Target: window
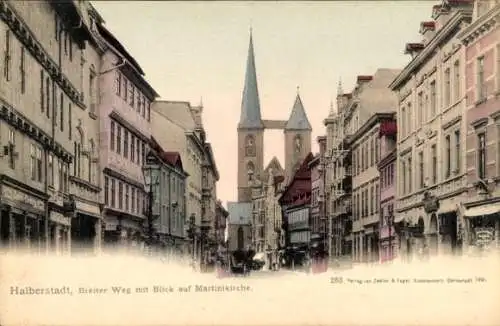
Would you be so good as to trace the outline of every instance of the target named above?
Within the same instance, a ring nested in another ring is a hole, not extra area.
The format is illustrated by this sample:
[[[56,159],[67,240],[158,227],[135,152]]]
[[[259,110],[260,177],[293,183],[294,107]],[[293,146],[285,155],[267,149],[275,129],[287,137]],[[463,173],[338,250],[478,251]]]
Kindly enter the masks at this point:
[[[127,102],[128,96],[128,81],[124,76],[123,79],[123,99],[124,99],[126,103]]]
[[[140,164],[140,146],[141,142],[139,138],[136,138],[136,160],[137,164]]]
[[[141,148],[142,147],[141,159],[143,165],[145,161],[145,155],[146,147],[144,142],[140,143],[142,144]]]
[[[421,127],[423,123],[423,92],[419,92],[417,96],[417,127]]]
[[[125,210],[128,211],[129,211],[129,188],[130,190],[128,183],[125,187]]]
[[[431,147],[431,156],[432,162],[431,160],[432,170],[432,175],[431,173],[432,180],[432,184],[436,184],[437,182],[437,148],[435,144],[434,143]]]
[[[69,191],[68,176],[68,165],[63,162],[63,191],[67,193]]]
[[[21,88],[21,93],[24,94],[25,92],[26,85],[25,74],[25,48],[23,47],[21,47],[20,66],[20,70]]]
[[[451,75],[450,68],[446,68],[444,72],[444,91],[443,104],[445,108],[449,106],[451,101]]]
[[[423,151],[420,151],[418,155],[418,159],[419,169],[418,173],[419,175],[419,188],[423,188],[425,187],[424,182],[424,176],[425,178],[424,171],[424,158]]]
[[[135,144],[136,142],[135,137],[132,133],[131,135],[131,139],[130,143],[131,147],[130,150],[130,160],[133,162],[135,162]]]
[[[42,113],[44,112],[45,108],[45,98],[44,81],[45,79],[43,67],[40,72],[40,108]]]
[[[252,157],[256,156],[256,150],[255,139],[253,135],[247,135],[245,139],[245,153],[247,157]]]
[[[50,118],[50,78],[48,77],[46,77],[46,113],[47,118]]]
[[[133,187],[131,187],[131,212],[134,213],[136,212],[135,207],[136,209],[136,202],[135,204],[136,198],[136,189]]]
[[[412,159],[411,155],[408,159],[408,192],[410,192],[411,193],[413,189],[412,184],[413,175],[412,172],[413,172],[412,167]]]
[[[253,163],[252,162],[248,162],[247,165],[247,171],[248,181],[252,181],[253,180],[253,176],[255,168]]]
[[[380,159],[380,148],[378,134],[376,134],[375,137],[375,164],[379,164],[378,163]]]
[[[123,183],[120,181],[118,181],[118,207],[119,209],[123,209]]]
[[[116,74],[115,87],[116,91],[116,95],[120,96],[121,95],[122,81],[122,76],[120,72],[118,70]]]
[[[430,93],[431,91],[430,98],[430,118],[432,119],[436,114],[436,91],[436,82],[435,80],[430,83]]]
[[[4,63],[4,76],[7,81],[10,81],[11,75],[10,68],[11,70],[11,30],[7,27],[5,41]]]
[[[450,177],[451,169],[451,139],[450,135],[446,135],[445,140],[445,179]]]
[[[74,176],[80,177],[81,173],[81,160],[80,162],[81,156],[81,143],[80,143],[76,141],[74,143],[74,160],[73,165],[74,169],[73,174],[74,172]]]
[[[123,150],[123,154],[125,158],[128,158],[129,146],[129,133],[127,129],[124,129],[124,139]]]
[[[401,162],[401,166],[402,184],[402,190],[401,192],[403,195],[406,194],[406,162],[404,161]]]
[[[413,130],[412,112],[412,103],[410,102],[406,105],[408,106],[407,111],[407,117],[408,121],[407,124],[408,134],[410,134]]]
[[[115,179],[111,179],[111,207],[113,207],[113,209],[116,205],[116,196]]]
[[[33,144],[31,144],[31,162],[30,166],[31,174],[31,179],[34,181],[41,182],[42,180],[42,153],[41,149],[37,146]]]
[[[142,194],[139,189],[137,189],[136,198],[136,205],[137,213],[141,215],[144,213],[141,210],[141,205],[140,207],[141,202],[141,198]]]
[[[406,108],[404,107],[402,107],[401,112],[400,125],[401,123],[401,133],[403,137],[406,136],[406,131],[407,133],[406,126]]]
[[[133,105],[134,101],[134,86],[132,82],[130,80],[128,83],[128,103],[131,105]]]
[[[148,123],[150,121],[151,115],[151,102],[147,101],[146,108],[147,113],[146,114]]]
[[[460,130],[456,130],[454,133],[455,139],[455,173],[460,173],[461,169],[461,147]]]
[[[483,132],[478,134],[478,148],[477,169],[477,174],[479,179],[485,179],[486,175],[486,142],[485,133]]]
[[[69,125],[68,132],[69,140],[73,139],[72,138],[72,106],[71,101],[68,105],[68,127]]]
[[[130,100],[130,104],[133,109],[135,105],[135,89],[132,84],[131,87],[130,94],[131,92]]]
[[[109,203],[109,177],[105,176],[104,179],[104,204],[107,206]]]
[[[47,162],[48,167],[47,168],[47,181],[48,185],[53,187],[54,185],[54,171],[53,158],[53,154],[48,153]]]
[[[373,139],[372,137],[368,145],[369,147],[370,145],[370,167],[374,165],[375,155],[375,151],[374,138],[372,135]]]
[[[370,196],[369,200],[370,206],[369,214],[372,215],[374,212],[374,188],[372,185],[370,188]]]
[[[60,131],[63,132],[64,130],[64,96],[63,92],[61,92],[60,97]]]
[[[141,114],[144,119],[145,117],[145,98],[146,97],[142,96],[142,103],[141,103],[142,105],[141,112],[142,110]]]
[[[138,89],[137,91],[136,108],[137,112],[140,113],[141,103],[141,96],[142,96],[140,92],[139,91]]]
[[[91,66],[89,74],[89,95],[90,107],[90,111],[91,113],[95,113],[95,102],[96,104],[95,97],[95,91],[94,93],[95,86],[96,74],[93,66]]]
[[[453,69],[454,69],[454,87],[455,101],[457,101],[460,99],[461,93],[460,86],[461,88],[461,82],[460,77],[461,79],[460,69],[460,65],[458,60],[456,61],[455,61]]]
[[[375,187],[375,205],[374,209],[375,213],[378,213],[379,210],[380,196],[379,184],[376,184]]]
[[[115,150],[115,122],[113,121],[111,121],[110,126],[110,150],[113,151]]]
[[[486,97],[486,93],[484,75],[484,57],[482,56],[477,59],[477,97],[478,101],[483,101]]]
[[[58,190],[62,192],[64,192],[64,187],[63,162],[62,160],[58,159]]]
[[[116,148],[116,152],[119,154],[121,154],[122,141],[121,134],[122,129],[120,125],[117,125],[117,133]]]

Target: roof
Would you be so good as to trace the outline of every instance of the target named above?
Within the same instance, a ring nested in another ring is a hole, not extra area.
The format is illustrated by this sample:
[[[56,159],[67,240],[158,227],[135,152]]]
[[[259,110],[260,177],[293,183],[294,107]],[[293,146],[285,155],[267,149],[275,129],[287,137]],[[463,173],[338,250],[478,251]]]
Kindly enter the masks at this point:
[[[160,101],[155,101],[151,104],[151,108],[158,113],[167,118],[184,129],[186,131],[193,131],[196,129],[196,125],[193,114],[191,111],[191,107],[189,102],[181,101],[166,101],[158,100]]]
[[[240,121],[238,127],[243,128],[263,128],[261,116],[260,102],[257,83],[257,79],[255,63],[255,59],[252,34],[250,32],[250,38],[247,59],[244,87],[242,97]]]
[[[299,94],[297,94],[290,116],[285,126],[285,130],[307,130],[311,131],[312,129],[311,125],[308,119]]]
[[[150,145],[153,150],[157,152],[159,158],[166,164],[178,169],[178,170],[182,172],[187,176],[189,175],[184,171],[182,163],[182,160],[179,152],[169,151],[165,151],[153,136],[152,135],[150,139],[151,143]]]
[[[288,195],[291,189],[294,189],[294,183],[299,180],[309,180],[310,183],[310,170],[308,166],[310,161],[314,159],[314,155],[310,152],[308,154],[302,162],[300,166],[294,174],[290,182],[283,193],[279,199],[280,204],[284,198]]]
[[[122,54],[125,56],[125,57],[140,74],[144,76],[145,74],[144,72],[138,63],[132,56],[118,40],[108,29],[101,24],[97,24],[98,29],[100,34],[114,47]]]
[[[264,171],[266,173],[267,173],[272,169],[274,170],[274,174],[276,175],[284,172],[284,171],[277,157],[275,155],[270,161]]]

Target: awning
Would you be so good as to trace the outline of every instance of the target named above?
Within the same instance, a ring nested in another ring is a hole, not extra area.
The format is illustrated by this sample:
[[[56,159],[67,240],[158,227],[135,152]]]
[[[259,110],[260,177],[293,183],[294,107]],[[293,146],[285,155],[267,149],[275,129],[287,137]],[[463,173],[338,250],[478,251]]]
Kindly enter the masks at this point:
[[[253,258],[253,260],[257,260],[264,261],[265,259],[265,253],[263,252],[259,252],[258,254],[257,252]]]
[[[474,217],[488,215],[494,214],[500,212],[500,203],[495,203],[493,204],[488,204],[470,208],[465,210],[464,215],[464,217]]]
[[[458,210],[457,204],[453,203],[447,203],[449,204],[441,205],[437,212],[438,215],[450,213],[455,212]]]

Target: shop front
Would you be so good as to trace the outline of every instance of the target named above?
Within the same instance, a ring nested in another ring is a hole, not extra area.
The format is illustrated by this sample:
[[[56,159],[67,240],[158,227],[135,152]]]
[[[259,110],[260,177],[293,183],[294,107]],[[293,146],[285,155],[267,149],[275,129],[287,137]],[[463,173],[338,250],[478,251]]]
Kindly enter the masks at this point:
[[[47,203],[47,195],[42,192],[21,183],[3,174],[1,180],[1,186],[0,209],[1,216],[0,227],[0,238],[2,249],[18,250],[25,249],[35,253],[45,253],[47,249],[47,220],[45,220]]]
[[[468,204],[464,212],[465,224],[465,240],[468,253],[475,254],[492,250],[498,250],[500,247],[500,197],[498,202],[492,202],[480,203],[476,206],[471,206],[474,204]]]
[[[93,203],[85,199],[74,196],[70,196],[72,201],[74,201],[74,208],[71,229],[71,243],[72,241],[71,249],[72,253],[98,253],[101,246],[101,225],[102,223],[100,211],[100,207],[98,203]]]
[[[123,213],[109,208],[105,208],[103,213],[104,219],[104,235],[103,237],[104,241],[103,246],[107,249],[125,251],[140,251],[144,249],[144,244],[147,234],[144,229],[144,220],[137,216]]]

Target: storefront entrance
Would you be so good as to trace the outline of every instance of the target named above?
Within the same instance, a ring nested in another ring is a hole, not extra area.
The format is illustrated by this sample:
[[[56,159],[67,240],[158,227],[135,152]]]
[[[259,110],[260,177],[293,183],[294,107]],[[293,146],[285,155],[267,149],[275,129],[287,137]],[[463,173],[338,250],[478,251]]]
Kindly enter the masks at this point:
[[[93,251],[95,246],[94,241],[96,235],[95,224],[97,219],[93,216],[77,213],[77,217],[72,220],[71,225],[71,241],[72,239],[71,252],[74,253],[79,253],[84,252]]]

